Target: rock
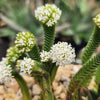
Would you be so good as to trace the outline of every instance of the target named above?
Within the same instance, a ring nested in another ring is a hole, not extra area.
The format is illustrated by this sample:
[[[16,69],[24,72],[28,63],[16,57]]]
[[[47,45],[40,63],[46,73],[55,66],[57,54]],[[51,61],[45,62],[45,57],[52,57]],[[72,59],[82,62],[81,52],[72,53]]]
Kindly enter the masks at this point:
[[[62,75],[61,80],[62,82],[63,80],[63,84],[65,88],[66,89],[67,89],[70,82],[70,79],[65,77],[66,76]]]
[[[39,100],[40,96],[33,96],[35,97],[31,100]]]
[[[58,88],[58,84],[55,80],[53,83],[53,90],[56,90],[57,86]]]
[[[12,78],[11,82],[4,85],[9,89],[9,88],[11,89],[15,92],[13,93],[17,93],[17,92],[19,88],[19,85],[18,84],[14,78]]]
[[[2,94],[0,97],[0,100],[4,100],[4,98]]]
[[[4,98],[7,99],[12,99],[12,100],[17,96],[15,94],[11,93],[6,93],[5,95],[4,93]]]
[[[11,88],[8,88],[7,91],[9,93],[15,93],[15,90]]]
[[[78,72],[79,70],[80,69],[76,66],[74,66],[73,69],[74,72]]]
[[[23,77],[25,80],[29,88],[31,88],[35,83],[35,82],[34,78],[26,75],[23,76]]]
[[[16,96],[14,100],[23,100],[23,97],[21,96]]]
[[[41,93],[41,89],[36,83],[34,86],[33,84],[33,88],[32,91],[33,95],[39,95]]]
[[[13,99],[16,100],[23,100],[23,97],[20,89],[19,89],[15,98]]]
[[[60,97],[62,100],[66,100],[66,94],[65,93],[61,93],[60,96]]]
[[[62,86],[64,85],[61,85],[57,87],[54,93],[55,95],[59,95],[62,91],[64,87]]]
[[[57,74],[55,78],[56,83],[57,82],[61,80],[61,74]]]
[[[6,92],[3,86],[1,84],[0,89],[0,95],[2,94],[6,94],[4,93]]]

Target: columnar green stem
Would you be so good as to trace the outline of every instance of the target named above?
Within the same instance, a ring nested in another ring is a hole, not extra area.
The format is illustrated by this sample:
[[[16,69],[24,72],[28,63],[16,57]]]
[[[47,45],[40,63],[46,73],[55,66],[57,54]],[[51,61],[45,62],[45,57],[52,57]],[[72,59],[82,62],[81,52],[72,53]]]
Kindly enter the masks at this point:
[[[37,60],[39,63],[40,60],[39,49],[36,43],[35,45],[30,52],[28,52],[29,57],[33,59],[33,60]]]
[[[95,75],[95,80],[97,84],[100,84],[100,65],[99,65]]]
[[[41,96],[40,100],[56,100],[56,99],[52,91],[50,77],[48,75],[44,75],[41,80],[41,81],[40,85],[42,89]]]
[[[44,42],[42,50],[47,51],[48,51],[52,48],[50,47],[54,44],[55,32],[55,26],[49,27],[45,25],[43,25],[44,31]]]
[[[51,61],[49,62],[42,63],[43,65],[43,69],[50,74],[50,75],[51,85],[53,81],[54,81],[57,70],[59,66],[56,66],[56,63],[52,63]]]
[[[23,76],[19,76],[21,75],[16,71],[13,71],[13,75],[16,80],[18,83],[21,89],[23,96],[24,100],[31,100],[31,97],[29,93],[29,90],[25,81],[22,77]]]
[[[83,53],[82,58],[82,64],[83,64],[88,61],[98,46],[99,46],[100,42],[100,28],[97,27],[99,26],[95,26],[94,32],[93,32],[92,36],[91,36],[89,41]]]
[[[57,70],[59,66],[53,66],[52,70],[50,74],[51,80],[51,84],[52,84],[55,78],[57,71]]]
[[[97,55],[96,53],[96,56],[92,57],[91,59],[87,61],[79,71],[73,78],[70,83],[68,90],[68,96],[67,100],[71,100],[71,99],[68,98],[71,98],[73,92],[75,95],[75,91],[82,86],[84,85],[82,84],[87,84],[88,80],[89,79],[93,76],[95,71],[96,71],[98,65],[99,67],[100,63],[100,51]],[[73,100],[75,99],[72,99],[72,100]],[[85,82],[87,83],[84,83]]]

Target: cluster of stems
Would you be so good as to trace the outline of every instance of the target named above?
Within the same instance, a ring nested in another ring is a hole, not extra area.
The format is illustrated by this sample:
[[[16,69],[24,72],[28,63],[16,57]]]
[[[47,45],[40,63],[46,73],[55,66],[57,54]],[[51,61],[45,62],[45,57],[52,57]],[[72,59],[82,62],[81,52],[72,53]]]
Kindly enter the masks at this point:
[[[77,100],[78,98],[78,90],[82,87],[88,87],[90,82],[91,82],[92,77],[95,76],[96,71],[98,72],[100,64],[100,53],[99,51],[96,55],[92,56],[96,49],[100,44],[100,27],[99,29],[98,25],[95,25],[94,31],[93,32],[91,36],[89,41],[88,41],[87,45],[84,50],[82,56],[82,67],[76,74],[72,79],[69,85],[67,92],[67,100]]]
[[[53,93],[52,88],[52,84],[55,78],[56,73],[59,66],[59,63],[61,61],[62,61],[64,65],[64,62],[61,60],[63,59],[65,60],[66,60],[65,64],[69,61],[73,60],[75,56],[73,53],[74,51],[67,43],[63,43],[61,46],[60,43],[54,47],[58,48],[56,49],[62,48],[60,49],[65,51],[60,53],[59,53],[62,57],[60,61],[57,63],[55,62],[58,60],[57,55],[57,60],[53,59],[54,60],[53,62],[50,58],[48,61],[44,62],[41,61],[40,53],[39,50],[38,46],[35,41],[33,35],[27,32],[27,34],[30,38],[31,39],[28,39],[31,42],[27,43],[27,36],[26,37],[24,32],[23,31],[23,36],[25,36],[25,37],[21,37],[21,32],[18,36],[17,39],[22,38],[21,40],[16,41],[17,45],[20,49],[21,50],[21,54],[20,57],[19,57],[17,53],[18,60],[23,60],[24,57],[30,58],[29,61],[34,60],[35,66],[36,67],[31,68],[31,76],[37,81],[40,86],[42,90],[39,100],[56,100],[56,98]],[[77,100],[78,96],[78,89],[83,86],[85,86],[87,87],[89,83],[96,71],[100,65],[100,52],[94,56],[92,58],[92,55],[96,49],[100,44],[100,28],[96,25],[93,33],[83,53],[82,60],[82,64],[83,66],[79,71],[72,79],[68,88],[67,93],[67,100]],[[56,24],[60,17],[61,11],[58,9],[57,9],[55,5],[50,6],[52,5],[47,4],[45,8],[43,6],[42,10],[43,10],[47,9],[45,12],[41,12],[41,9],[36,10],[37,18],[42,23],[44,31],[44,43],[41,51],[50,52],[52,45],[53,47],[55,36],[55,28]],[[17,63],[17,61],[11,63],[12,69],[12,74],[18,83],[21,89],[23,96],[24,100],[31,100],[31,96],[30,95],[29,90],[25,81],[21,76],[15,69],[14,65],[18,64]],[[23,68],[25,65],[25,67],[28,72],[28,67],[31,67],[26,65],[22,63]],[[67,49],[69,50],[65,50],[64,46],[67,45]],[[42,17],[41,19],[39,14],[42,14],[43,18]],[[21,49],[20,44],[22,41],[22,47]],[[14,50],[15,54],[17,51]],[[50,11],[47,11],[48,9],[48,7]],[[48,19],[46,15],[50,16],[48,17]],[[68,57],[64,54],[66,53]],[[69,56],[70,60],[68,59],[67,59]],[[31,44],[34,42],[34,45]],[[65,59],[63,58],[66,57],[66,58]],[[22,48],[25,47],[24,49]],[[9,54],[8,57],[10,54],[9,52]],[[40,10],[40,12],[38,11]],[[51,12],[52,10],[52,14]],[[57,16],[57,20],[56,18]],[[31,49],[30,47],[31,45]],[[14,57],[13,60],[14,61]],[[26,60],[25,58],[24,60]],[[62,64],[61,62],[60,64]],[[33,65],[32,63],[31,65]],[[50,17],[52,18],[49,18]],[[27,46],[29,47],[26,47]],[[55,53],[55,50],[54,51]],[[64,55],[61,55],[62,54]]]
[[[52,83],[55,77],[58,67],[59,66],[55,64],[57,63],[52,63],[50,59],[48,62],[42,62],[41,59],[40,55],[39,48],[36,42],[35,42],[33,34],[26,32],[27,33],[23,32],[21,33],[23,34],[19,33],[17,36],[15,43],[16,44],[15,47],[8,50],[9,53],[7,54],[7,57],[11,58],[9,59],[11,63],[12,69],[12,75],[16,80],[20,87],[23,95],[24,100],[31,100],[31,98],[28,87],[25,81],[22,76],[18,73],[15,67],[16,64],[18,67],[17,63],[20,63],[23,59],[25,60],[29,58],[29,61],[34,60],[35,66],[34,68],[31,68],[31,76],[37,81],[40,86],[42,90],[40,97],[40,99],[38,100],[56,100],[56,98],[53,93],[52,88]],[[55,27],[58,20],[59,19],[55,20],[55,22],[51,21],[53,22],[53,24],[52,26],[48,26],[48,25],[42,23],[44,31],[44,43],[42,49],[42,51],[46,51],[49,52],[51,48],[51,47],[54,43],[55,33]],[[54,12],[54,15],[57,16],[56,13],[57,13],[57,14],[61,11],[54,5],[51,5],[47,4],[48,8],[50,6],[51,11],[55,11],[52,9],[54,6],[54,9],[59,11],[59,12],[58,12]],[[15,56],[15,54],[13,53],[16,53],[17,57],[15,62],[14,54]],[[26,66],[26,65],[22,63],[27,69],[28,71],[28,67],[30,67],[31,66]],[[21,52],[19,53],[17,53],[20,48]],[[16,50],[13,48],[17,48],[18,50],[14,51]],[[12,59],[13,56],[13,59],[12,62],[10,59],[11,59]],[[28,38],[29,36],[31,39],[31,40]],[[58,17],[60,18],[60,14]],[[55,18],[54,16],[51,18]],[[33,41],[34,43],[32,46]],[[11,49],[12,51],[12,52],[10,51]],[[22,37],[20,36],[22,35]],[[31,45],[31,49],[30,47]],[[11,54],[12,56],[10,56]],[[25,58],[26,57],[28,58]],[[19,67],[20,69],[20,66]]]

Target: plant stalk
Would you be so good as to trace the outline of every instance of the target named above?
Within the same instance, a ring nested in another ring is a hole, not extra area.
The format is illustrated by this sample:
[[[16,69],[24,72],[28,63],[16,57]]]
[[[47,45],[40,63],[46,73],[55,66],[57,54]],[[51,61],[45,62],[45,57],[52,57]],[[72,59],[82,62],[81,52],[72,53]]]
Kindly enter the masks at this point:
[[[45,25],[43,25],[44,31],[44,43],[42,49],[43,50],[48,52],[49,50],[50,52],[51,47],[54,43],[55,35],[55,26],[49,27]]]
[[[100,43],[100,28],[97,27],[99,26],[95,26],[94,31],[91,37],[90,38],[90,39],[86,47],[85,48],[84,52],[83,50],[82,59],[82,64],[86,63],[91,57],[94,52],[99,45]]]
[[[36,43],[35,45],[30,52],[28,52],[29,57],[32,58],[32,59],[37,61],[40,62],[40,60],[39,49]]]
[[[13,75],[19,85],[21,89],[21,91],[23,95],[24,100],[31,100],[31,96],[30,95],[29,90],[25,81],[22,77],[17,71],[13,71]]]
[[[88,80],[91,79],[94,74],[94,73],[100,64],[100,51],[97,55],[96,53],[96,56],[92,57],[89,61],[87,61],[79,71],[77,74],[76,72],[76,74],[71,81],[67,92],[68,93],[67,100],[75,100],[73,99],[72,99],[72,95],[73,93],[76,94],[75,92],[77,92],[77,90],[81,87],[86,85],[87,87],[87,83],[91,82]],[[69,99],[70,97],[71,99]]]

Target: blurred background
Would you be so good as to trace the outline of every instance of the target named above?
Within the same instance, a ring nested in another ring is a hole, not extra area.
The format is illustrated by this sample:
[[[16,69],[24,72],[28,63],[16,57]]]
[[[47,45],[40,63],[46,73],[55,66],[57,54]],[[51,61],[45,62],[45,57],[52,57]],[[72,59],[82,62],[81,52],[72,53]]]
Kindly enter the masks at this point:
[[[65,41],[71,43],[73,47],[74,47],[76,51],[77,57],[80,57],[80,51],[85,47],[90,36],[93,30],[94,23],[93,25],[92,19],[94,16],[100,12],[100,0],[0,0],[0,59],[5,56],[6,53],[6,49],[14,44],[14,41],[17,33],[23,31],[29,31],[35,35],[36,36],[36,40],[41,50],[41,47],[43,43],[43,30],[42,25],[38,22],[34,16],[34,12],[37,7],[43,5],[47,3],[53,3],[57,5],[62,11],[62,15],[60,20],[56,27],[56,34],[55,43],[57,43],[59,41]]]

